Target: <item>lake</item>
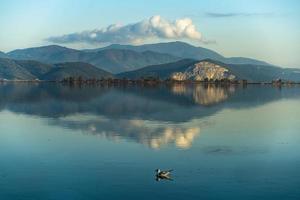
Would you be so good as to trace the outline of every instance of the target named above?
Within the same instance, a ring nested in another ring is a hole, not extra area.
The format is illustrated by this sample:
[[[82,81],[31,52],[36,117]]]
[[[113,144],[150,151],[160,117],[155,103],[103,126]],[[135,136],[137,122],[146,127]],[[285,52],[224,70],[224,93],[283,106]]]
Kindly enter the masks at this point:
[[[49,200],[124,199],[271,199],[300,199],[300,86],[275,87],[268,85],[256,85],[223,87],[211,85],[187,85],[181,84],[154,86],[72,86],[50,83],[31,84],[23,83],[1,83],[0,91],[0,200]],[[165,169],[174,169],[171,180],[156,181],[154,172],[156,168]]]

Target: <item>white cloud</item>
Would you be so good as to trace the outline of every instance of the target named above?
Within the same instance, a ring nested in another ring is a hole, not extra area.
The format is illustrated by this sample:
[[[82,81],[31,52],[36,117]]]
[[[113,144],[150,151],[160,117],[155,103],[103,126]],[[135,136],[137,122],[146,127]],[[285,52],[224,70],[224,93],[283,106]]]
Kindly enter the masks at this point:
[[[57,36],[48,38],[47,40],[54,43],[86,43],[90,44],[113,43],[141,43],[147,40],[152,39],[183,39],[187,39],[197,41],[202,41],[202,37],[200,32],[197,29],[190,18],[185,18],[179,19],[175,21],[170,21],[165,19],[158,15],[145,20],[132,24],[125,25],[113,24],[105,28],[93,30],[84,31],[79,33],[74,33],[68,34],[61,36]]]

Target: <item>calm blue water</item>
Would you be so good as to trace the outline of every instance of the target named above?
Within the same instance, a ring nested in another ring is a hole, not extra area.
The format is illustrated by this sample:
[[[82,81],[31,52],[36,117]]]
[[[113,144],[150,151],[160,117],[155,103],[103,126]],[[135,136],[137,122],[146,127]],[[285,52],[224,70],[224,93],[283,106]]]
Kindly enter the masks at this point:
[[[267,86],[229,87],[230,88],[179,85],[155,87],[72,87],[55,84],[0,84],[0,200],[69,200],[104,199],[268,199],[300,199],[300,86],[278,88]],[[154,176],[155,168],[174,169],[172,176],[173,181],[162,180],[157,182]]]

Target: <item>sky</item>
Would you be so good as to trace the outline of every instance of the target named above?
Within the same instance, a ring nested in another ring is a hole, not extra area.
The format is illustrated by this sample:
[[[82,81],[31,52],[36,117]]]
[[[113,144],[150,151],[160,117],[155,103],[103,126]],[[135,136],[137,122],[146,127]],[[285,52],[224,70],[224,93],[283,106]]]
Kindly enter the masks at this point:
[[[270,63],[284,67],[295,67],[300,68],[300,1],[296,0],[178,0],[128,0],[124,1],[118,0],[28,0],[0,0],[0,51],[7,52],[16,49],[53,44],[56,44],[73,48],[94,48],[108,45],[112,43],[133,44],[138,44],[173,41],[182,41],[214,50],[227,57],[248,57],[266,61]]]

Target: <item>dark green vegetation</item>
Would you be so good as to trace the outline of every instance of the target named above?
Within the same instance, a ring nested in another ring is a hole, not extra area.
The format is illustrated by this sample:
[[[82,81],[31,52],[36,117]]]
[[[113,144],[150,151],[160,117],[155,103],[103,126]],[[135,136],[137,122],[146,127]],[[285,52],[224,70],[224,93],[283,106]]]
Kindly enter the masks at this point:
[[[125,80],[132,79],[155,80],[162,80],[169,79],[171,74],[178,72],[184,73],[187,68],[198,62],[205,61],[219,65],[227,69],[235,76],[237,80],[247,80],[250,82],[270,82],[273,80],[278,80],[300,82],[300,69],[294,69],[282,68],[260,61],[247,58],[226,58],[219,54],[211,50],[200,47],[196,47],[182,42],[171,42],[167,43],[150,44],[138,46],[126,45],[111,45],[100,49],[84,50],[77,50],[55,45],[33,48],[17,50],[7,53],[0,52],[0,79],[17,80],[36,80],[34,79],[56,81],[65,79],[70,77],[74,80],[81,79],[107,79],[113,77],[112,73],[118,78]]]
[[[0,58],[0,79],[17,80],[36,80],[34,79],[44,80],[59,81],[66,77],[74,76],[75,78],[80,76],[85,79],[90,78],[94,78],[98,79],[103,78],[110,78],[114,76],[110,73],[100,69],[90,64],[77,62],[69,63],[63,63],[55,64],[51,65],[42,63],[36,61],[32,61],[14,60],[10,59]]]
[[[52,70],[45,74],[40,78],[43,80],[58,80],[58,81],[62,80],[66,77],[76,77],[80,76],[83,79],[88,79],[92,78],[96,79],[111,78],[114,76],[112,74],[96,67],[90,64],[77,62],[71,62],[67,63],[63,63],[55,64],[55,66]]]
[[[5,53],[0,51],[0,58],[6,58],[7,56]]]
[[[14,79],[27,80],[31,80],[35,78],[32,74],[17,63],[16,61],[4,58],[0,58],[0,79],[7,79],[11,80]]]
[[[47,64],[42,63],[37,61],[29,60],[13,60],[13,61],[24,69],[28,71],[30,73],[36,78],[40,79],[43,75],[51,71],[51,70],[54,66]]]

